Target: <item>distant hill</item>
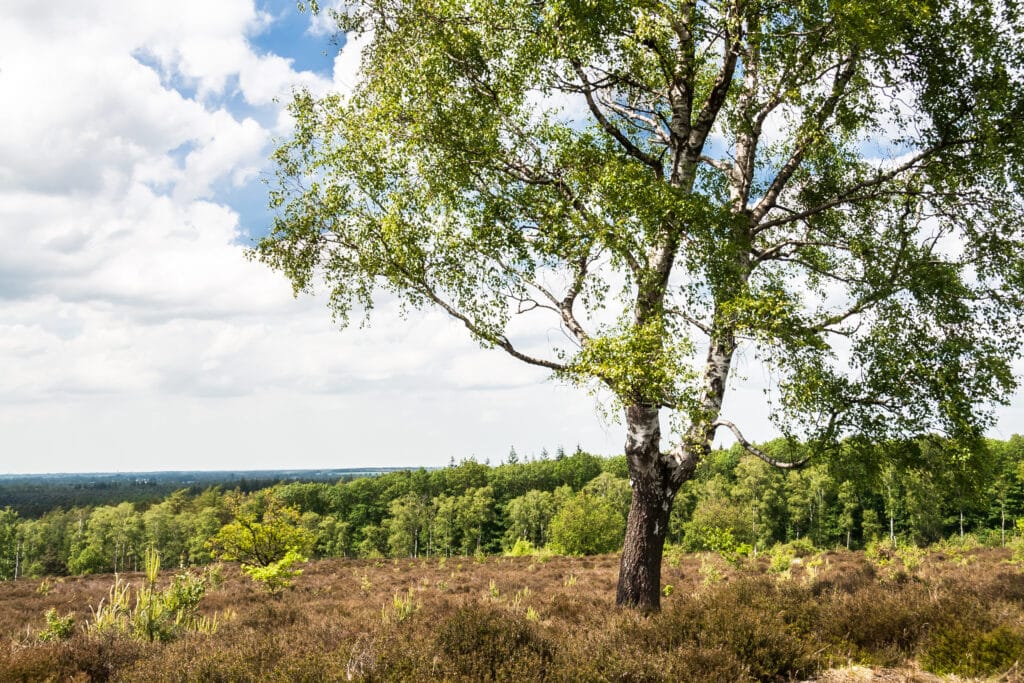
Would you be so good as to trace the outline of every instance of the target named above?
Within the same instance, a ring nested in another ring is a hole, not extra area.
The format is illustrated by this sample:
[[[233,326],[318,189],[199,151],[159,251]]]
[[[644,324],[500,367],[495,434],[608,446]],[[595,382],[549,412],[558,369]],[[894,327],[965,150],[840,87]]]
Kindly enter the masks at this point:
[[[256,490],[281,482],[299,481],[318,482],[330,482],[377,475],[411,468],[365,468],[261,470],[184,471],[29,474],[0,474],[0,509],[10,507],[24,517],[37,517],[56,507],[68,508],[76,506],[115,504],[125,501],[146,503],[159,501],[174,490],[187,489],[197,493],[209,487],[220,486],[226,489]]]

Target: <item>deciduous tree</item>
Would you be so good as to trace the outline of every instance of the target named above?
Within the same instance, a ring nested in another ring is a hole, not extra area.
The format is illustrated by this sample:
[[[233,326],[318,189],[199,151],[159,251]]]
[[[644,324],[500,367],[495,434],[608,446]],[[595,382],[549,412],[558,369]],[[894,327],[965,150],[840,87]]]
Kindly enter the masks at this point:
[[[986,407],[1015,387],[1010,364],[1020,342],[1022,258],[1019,184],[1022,168],[1021,18],[1017,3],[998,0],[717,0],[508,0],[366,0],[339,14],[341,29],[366,44],[355,89],[318,98],[300,91],[290,105],[296,132],[277,150],[278,180],[270,199],[279,216],[254,255],[289,276],[298,292],[326,282],[332,307],[341,322],[385,292],[414,307],[436,307],[462,323],[474,340],[576,383],[603,388],[627,423],[625,447],[633,489],[617,602],[645,610],[658,608],[661,555],[673,499],[723,427],[748,445],[725,401],[739,349],[770,367],[772,415],[786,435],[802,436],[816,453],[847,433],[889,438],[927,431],[975,435],[986,422]],[[560,325],[566,336],[549,348],[529,347],[508,325],[516,315]],[[675,416],[668,449],[662,447],[662,416]]]

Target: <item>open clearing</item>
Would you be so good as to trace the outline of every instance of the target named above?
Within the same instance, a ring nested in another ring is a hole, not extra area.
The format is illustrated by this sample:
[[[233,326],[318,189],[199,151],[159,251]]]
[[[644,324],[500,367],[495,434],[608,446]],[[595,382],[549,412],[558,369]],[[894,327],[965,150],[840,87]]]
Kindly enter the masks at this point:
[[[126,637],[96,637],[82,628],[114,582],[111,574],[0,583],[0,627],[5,637],[0,663],[3,680],[258,681],[407,680],[697,681],[792,680],[848,681],[1023,680],[1016,663],[1024,651],[1024,576],[1005,550],[975,549],[932,553],[914,558],[867,556],[862,552],[831,552],[803,558],[781,572],[765,556],[736,569],[713,553],[666,558],[661,581],[667,593],[661,614],[645,617],[613,607],[618,565],[616,556],[532,558],[436,558],[393,560],[325,560],[309,563],[293,589],[271,596],[229,564],[223,567],[224,584],[203,599],[202,613],[218,618],[218,630],[212,635],[193,633],[169,643],[142,643]],[[37,637],[50,607],[75,616],[76,627],[70,639],[43,643]],[[134,584],[143,582],[142,574],[121,575]],[[162,583],[174,573],[162,572]]]

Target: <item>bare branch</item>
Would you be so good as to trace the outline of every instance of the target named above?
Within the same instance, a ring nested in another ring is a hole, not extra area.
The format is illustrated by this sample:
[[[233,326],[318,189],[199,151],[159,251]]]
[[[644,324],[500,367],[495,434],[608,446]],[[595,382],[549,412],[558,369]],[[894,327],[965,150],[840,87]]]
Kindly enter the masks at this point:
[[[732,172],[732,166],[727,162],[709,157],[705,155],[701,155],[698,161],[705,163],[714,168],[724,173],[729,174]]]
[[[598,89],[589,79],[581,64],[573,60],[573,67],[583,86],[581,91],[591,112],[603,130],[619,143],[627,153],[652,169],[658,178],[664,177],[662,165],[658,158],[642,150],[627,136],[607,118],[593,95]]]
[[[470,318],[458,310],[438,295],[422,277],[411,280],[419,285],[419,289],[427,298],[447,312],[452,317],[462,322],[465,327],[474,335],[504,350],[510,355],[528,364],[547,368],[556,371],[562,371],[566,369],[565,365],[556,362],[530,356],[517,350],[505,335],[493,335],[484,330]]]
[[[687,323],[695,327],[705,334],[711,337],[712,331],[710,327],[679,308],[674,306],[665,308],[665,312],[678,317]]]
[[[776,219],[759,223],[754,230],[755,234],[770,228],[805,219],[855,200],[865,198],[859,193],[878,186],[915,167],[923,160],[933,155],[948,145],[937,145],[922,151],[915,155],[907,161],[883,173],[879,173],[871,179],[865,180],[854,185],[830,200],[811,208],[791,213],[790,215]]]
[[[631,120],[639,128],[655,136],[659,142],[666,145],[670,144],[670,137],[662,128],[659,122],[654,117],[654,112],[647,112],[621,105],[609,98],[599,96],[600,103],[623,118]]]
[[[687,142],[687,156],[690,161],[696,161],[721,108],[724,104],[731,85],[741,47],[743,31],[738,23],[735,35],[732,35],[727,25],[723,35],[722,65],[715,82],[693,124]],[[734,18],[731,8],[726,19],[727,23]]]
[[[798,141],[794,150],[790,157],[778,172],[765,194],[752,211],[751,220],[755,225],[774,207],[782,191],[802,161],[813,136],[822,128],[827,120],[833,115],[842,95],[853,76],[857,65],[856,55],[851,55],[847,60],[845,65],[836,75],[830,96],[824,102],[812,121],[807,122],[811,129],[802,140]]]
[[[710,425],[714,428],[723,427],[730,429],[741,446],[750,453],[768,464],[780,469],[798,469],[806,465],[809,461],[810,457],[794,462],[785,462],[777,460],[768,455],[745,439],[736,425],[729,420],[719,419]]]
[[[567,327],[582,344],[588,341],[590,337],[575,316],[574,309],[575,302],[582,289],[591,261],[588,252],[579,259],[574,279],[565,296],[558,304],[563,321]]]

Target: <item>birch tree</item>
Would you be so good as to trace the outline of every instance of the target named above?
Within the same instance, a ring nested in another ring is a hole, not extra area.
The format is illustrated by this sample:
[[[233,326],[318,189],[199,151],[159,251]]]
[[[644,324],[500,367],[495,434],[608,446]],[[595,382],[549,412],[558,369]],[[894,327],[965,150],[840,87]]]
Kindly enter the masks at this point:
[[[890,439],[918,433],[977,434],[990,418],[990,406],[1015,388],[1010,364],[1019,347],[1022,280],[1020,202],[1022,120],[1020,22],[1017,2],[951,0],[692,0],[366,0],[336,14],[340,30],[363,47],[359,78],[351,91],[318,97],[300,90],[290,104],[295,130],[276,152],[277,176],[270,197],[278,218],[253,255],[289,276],[297,292],[323,285],[342,324],[368,310],[382,293],[413,307],[440,309],[462,324],[474,340],[580,386],[599,387],[625,423],[625,448],[633,490],[618,587],[617,603],[645,610],[658,609],[660,561],[673,498],[722,429],[774,466],[789,467],[752,447],[728,401],[738,352],[765,365],[772,417],[783,434],[804,439],[816,454],[850,433]],[[546,348],[527,345],[508,325],[520,317],[564,332]]]

